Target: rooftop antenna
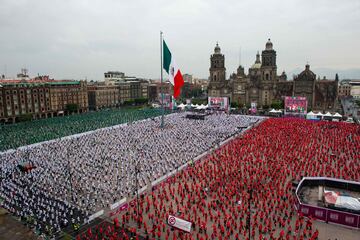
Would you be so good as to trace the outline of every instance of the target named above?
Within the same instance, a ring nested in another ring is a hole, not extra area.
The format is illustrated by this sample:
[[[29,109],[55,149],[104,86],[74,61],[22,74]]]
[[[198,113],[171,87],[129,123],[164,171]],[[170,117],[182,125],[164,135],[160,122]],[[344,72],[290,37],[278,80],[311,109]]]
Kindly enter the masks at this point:
[[[241,66],[241,46],[239,49],[239,66]]]

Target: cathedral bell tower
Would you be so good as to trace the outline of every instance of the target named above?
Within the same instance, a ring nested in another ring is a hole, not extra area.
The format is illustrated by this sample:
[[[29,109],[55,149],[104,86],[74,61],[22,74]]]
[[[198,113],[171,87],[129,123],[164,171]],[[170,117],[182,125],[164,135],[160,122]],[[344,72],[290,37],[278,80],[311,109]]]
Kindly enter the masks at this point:
[[[262,72],[262,80],[265,81],[276,81],[277,72],[276,59],[276,52],[277,51],[273,50],[273,45],[269,38],[267,44],[266,42],[265,50],[262,51],[262,66],[261,64]]]
[[[219,43],[217,43],[214,49],[214,53],[212,54],[210,58],[210,63],[211,61],[209,72],[210,70],[210,81],[215,82],[220,82],[225,81],[225,75],[226,71],[225,64],[225,59],[223,54],[221,54],[221,50],[218,44]]]

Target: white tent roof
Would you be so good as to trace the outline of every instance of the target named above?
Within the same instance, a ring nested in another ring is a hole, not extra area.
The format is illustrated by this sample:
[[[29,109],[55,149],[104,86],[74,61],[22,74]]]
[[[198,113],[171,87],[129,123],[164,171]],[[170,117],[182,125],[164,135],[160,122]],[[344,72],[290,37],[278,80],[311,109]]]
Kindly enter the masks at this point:
[[[185,106],[182,102],[179,106],[178,104],[178,107],[183,108],[185,108],[186,104]]]
[[[340,114],[336,112],[333,116],[336,117],[342,117],[342,115],[340,115]]]
[[[272,113],[276,113],[278,112],[274,109],[273,109],[268,112]]]
[[[315,116],[315,115],[311,110],[307,115]]]
[[[324,116],[328,117],[332,117],[332,114],[329,112],[327,112]]]
[[[314,114],[317,116],[322,116],[324,115],[320,112]]]

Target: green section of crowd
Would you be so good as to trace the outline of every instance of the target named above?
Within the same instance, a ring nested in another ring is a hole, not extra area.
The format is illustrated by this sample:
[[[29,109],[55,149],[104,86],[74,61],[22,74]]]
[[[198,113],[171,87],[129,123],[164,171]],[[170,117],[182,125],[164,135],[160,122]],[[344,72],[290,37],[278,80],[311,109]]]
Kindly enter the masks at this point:
[[[0,126],[0,152],[9,149],[13,149],[22,146],[32,144],[57,138],[80,133],[85,132],[129,122],[155,117],[161,115],[162,111],[161,109],[152,109],[148,108],[140,109],[135,109],[114,109],[95,112],[90,112],[86,113],[46,119],[36,120],[29,122],[25,122],[9,125]],[[167,110],[165,114],[169,113]]]

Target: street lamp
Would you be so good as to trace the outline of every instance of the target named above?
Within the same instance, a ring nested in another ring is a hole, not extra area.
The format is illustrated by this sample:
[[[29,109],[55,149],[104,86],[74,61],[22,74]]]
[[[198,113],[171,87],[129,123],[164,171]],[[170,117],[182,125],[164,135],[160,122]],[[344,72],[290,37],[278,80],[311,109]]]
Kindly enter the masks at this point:
[[[248,213],[248,236],[249,240],[251,239],[251,205],[252,195],[252,191],[253,191],[251,187],[250,189],[248,189],[249,196],[248,207],[249,208]]]
[[[69,176],[70,184],[70,189],[71,199],[73,203],[75,202],[74,199],[72,181],[72,175],[70,166],[69,153],[67,149],[67,168]]]
[[[137,205],[137,212],[138,222],[139,220],[139,216],[140,212],[139,205],[139,192],[138,185],[139,187],[138,180],[138,175],[139,171],[138,167],[138,163],[136,163],[135,166],[135,171],[136,185]]]

